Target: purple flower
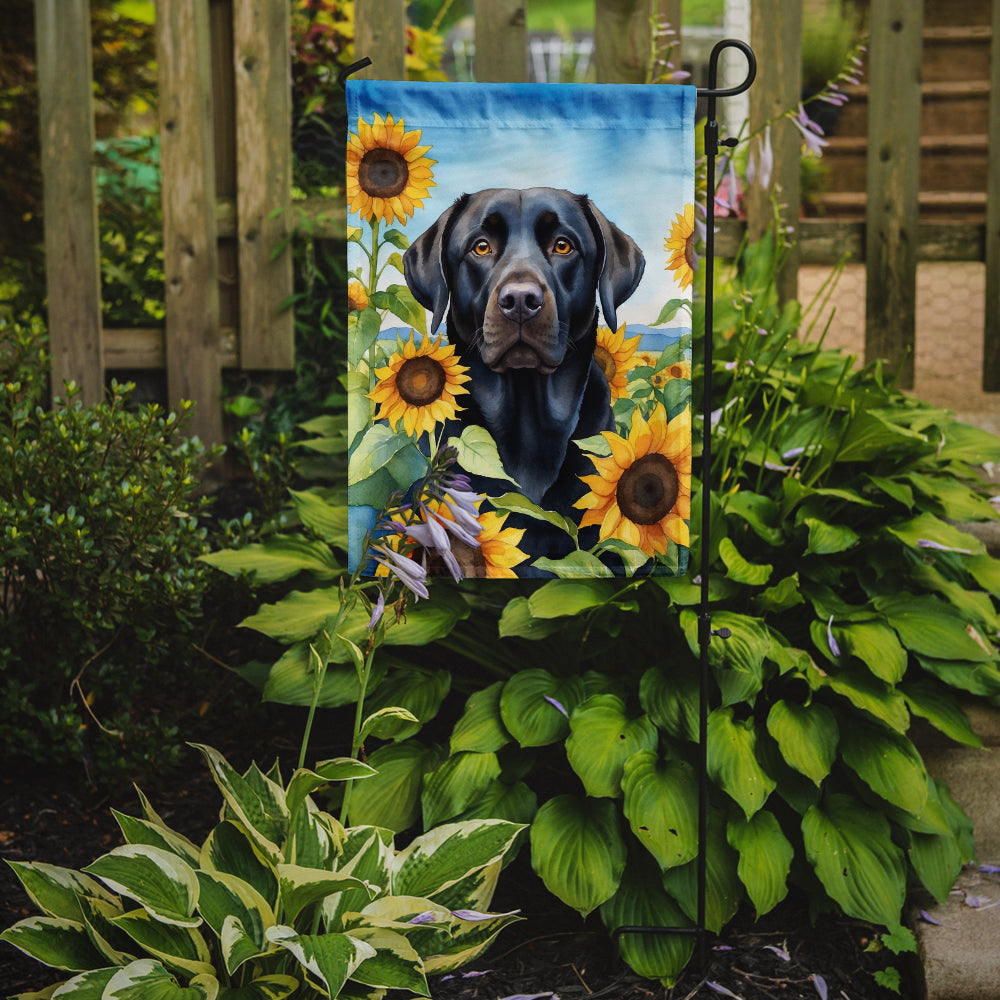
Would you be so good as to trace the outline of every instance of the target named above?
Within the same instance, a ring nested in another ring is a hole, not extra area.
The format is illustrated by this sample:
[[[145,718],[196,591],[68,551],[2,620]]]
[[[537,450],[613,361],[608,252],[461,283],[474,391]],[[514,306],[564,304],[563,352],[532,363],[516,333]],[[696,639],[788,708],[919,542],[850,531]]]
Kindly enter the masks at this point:
[[[417,925],[433,922],[436,920],[436,914],[432,911],[425,911],[410,919],[407,923]]]
[[[841,654],[841,650],[833,635],[832,628],[833,617],[832,613],[828,621],[827,636],[829,648],[834,657],[840,658]]]
[[[728,997],[734,998],[734,1000],[742,1000],[742,998],[717,982],[707,981],[705,984],[707,987],[715,992]]]
[[[428,598],[429,594],[425,583],[427,574],[425,569],[413,560],[394,551],[389,547],[375,545],[371,550],[377,562],[385,567],[417,597]]]
[[[558,700],[545,694],[544,699],[552,705],[562,714],[568,718],[569,714],[563,705]]]
[[[768,950],[772,952],[784,961],[789,963],[790,959],[790,954],[786,949],[772,945],[765,945],[763,950]]]
[[[828,994],[828,988],[824,978],[817,974],[813,974],[810,978],[812,979],[814,987],[821,1000],[827,1000]]]
[[[516,910],[505,913],[488,913],[465,909],[451,910],[452,915],[462,920],[474,922],[490,920],[499,917],[513,916],[518,914],[521,910]]]
[[[369,632],[373,631],[381,619],[384,612],[385,605],[384,596],[381,590],[378,591],[378,597],[367,626]]]
[[[972,554],[971,550],[967,549],[948,546],[929,539],[921,538],[917,540],[917,546],[921,548],[925,548],[970,555]]]
[[[827,140],[821,138],[824,134],[823,129],[808,116],[800,102],[797,115],[790,115],[793,123],[800,131],[808,151],[821,157],[823,147],[827,145]]]
[[[751,146],[747,170],[747,179],[750,184],[758,183],[762,189],[767,189],[770,185],[774,162],[774,156],[771,141],[770,124],[765,129],[762,137],[758,137],[758,141]]]

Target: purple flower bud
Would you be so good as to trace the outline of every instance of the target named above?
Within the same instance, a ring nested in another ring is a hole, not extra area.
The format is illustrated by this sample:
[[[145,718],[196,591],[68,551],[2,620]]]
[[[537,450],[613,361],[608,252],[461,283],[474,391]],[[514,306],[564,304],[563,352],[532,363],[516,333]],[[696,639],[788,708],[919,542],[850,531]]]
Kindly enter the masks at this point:
[[[373,631],[381,619],[385,608],[384,596],[380,589],[378,593],[378,597],[367,626],[369,632]]]
[[[929,539],[922,538],[917,540],[917,546],[921,548],[925,548],[970,555],[972,554],[971,550],[962,548],[952,547],[939,543]]]
[[[544,699],[556,708],[563,715],[568,718],[569,714],[563,705],[558,700],[545,694]]]
[[[829,648],[834,657],[840,658],[841,654],[841,650],[833,635],[832,630],[833,615],[831,615],[828,621],[827,636]]]
[[[425,911],[410,919],[407,923],[418,925],[436,921],[436,914],[432,911]]]
[[[827,1000],[828,996],[828,988],[824,978],[817,974],[813,974],[811,977],[815,989],[821,1000]]]
[[[383,546],[373,546],[372,551],[377,562],[384,566],[417,597],[427,598],[429,593],[426,587],[426,570],[413,560]]]

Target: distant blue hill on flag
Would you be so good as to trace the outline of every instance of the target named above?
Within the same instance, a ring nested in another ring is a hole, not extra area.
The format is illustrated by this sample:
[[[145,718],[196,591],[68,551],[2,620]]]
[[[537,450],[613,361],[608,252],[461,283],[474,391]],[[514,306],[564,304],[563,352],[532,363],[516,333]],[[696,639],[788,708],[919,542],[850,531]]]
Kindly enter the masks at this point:
[[[641,324],[627,324],[625,332],[626,338],[632,338],[638,335],[642,337],[639,347],[642,351],[658,352],[674,344],[683,336],[692,332],[690,327],[673,327],[666,329],[659,329]],[[398,339],[407,342],[413,330],[411,326],[384,328],[379,332],[378,340],[394,342]],[[442,325],[435,337],[443,333],[447,341],[447,329]],[[421,337],[417,333],[414,340],[419,344]]]

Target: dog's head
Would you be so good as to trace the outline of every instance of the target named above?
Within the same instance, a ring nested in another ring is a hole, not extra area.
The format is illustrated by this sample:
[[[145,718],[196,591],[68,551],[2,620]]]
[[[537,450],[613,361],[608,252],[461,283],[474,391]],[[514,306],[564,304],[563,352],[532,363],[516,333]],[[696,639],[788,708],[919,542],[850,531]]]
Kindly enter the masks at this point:
[[[517,367],[550,374],[561,365],[570,345],[593,329],[598,298],[606,324],[616,330],[616,308],[635,291],[644,270],[644,257],[634,241],[606,218],[585,196],[550,188],[492,189],[461,196],[404,254],[405,279],[418,302],[433,313],[432,330],[436,330],[447,312],[449,338],[463,353],[477,347],[484,363],[498,374]]]

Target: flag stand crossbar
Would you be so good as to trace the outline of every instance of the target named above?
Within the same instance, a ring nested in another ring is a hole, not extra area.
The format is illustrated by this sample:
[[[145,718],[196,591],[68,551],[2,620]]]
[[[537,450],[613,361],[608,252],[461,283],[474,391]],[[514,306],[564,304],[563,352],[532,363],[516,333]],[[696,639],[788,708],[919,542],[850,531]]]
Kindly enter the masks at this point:
[[[709,587],[710,557],[709,532],[711,508],[710,502],[712,377],[715,199],[715,162],[721,146],[736,146],[737,138],[719,139],[719,125],[716,119],[716,100],[721,97],[736,96],[748,90],[756,76],[756,58],[750,46],[741,40],[724,38],[715,45],[710,55],[708,73],[708,87],[697,89],[697,96],[707,98],[707,117],[704,132],[707,173],[705,254],[706,258],[706,285],[704,323],[704,353],[701,556],[698,637],[700,653],[699,738],[699,766],[697,902],[697,919],[694,927],[664,927],[648,925],[623,925],[614,930],[612,938],[617,947],[623,934],[692,934],[697,936],[698,960],[702,970],[706,968],[705,939],[706,935],[707,841],[708,782],[707,769],[707,724],[710,675],[708,653],[712,637],[729,638],[729,629],[712,630],[709,606]],[[721,52],[727,48],[736,48],[744,53],[748,64],[747,76],[739,85],[729,88],[717,88],[718,63]],[[337,82],[344,88],[347,77],[373,63],[368,56],[341,69]]]

